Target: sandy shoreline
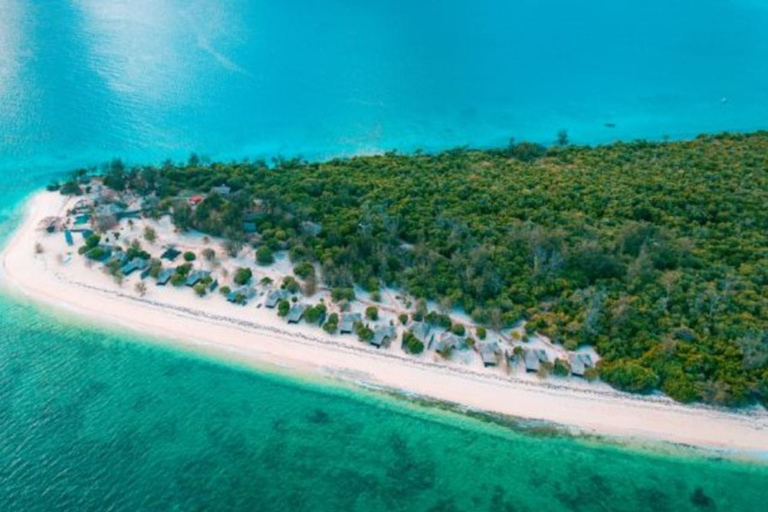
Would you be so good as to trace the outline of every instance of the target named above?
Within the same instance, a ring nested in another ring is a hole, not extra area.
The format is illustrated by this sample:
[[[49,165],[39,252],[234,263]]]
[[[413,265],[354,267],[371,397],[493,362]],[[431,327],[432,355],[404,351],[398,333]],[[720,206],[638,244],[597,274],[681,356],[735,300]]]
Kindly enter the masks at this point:
[[[602,385],[577,385],[560,379],[524,379],[414,358],[395,351],[381,351],[304,326],[290,328],[272,312],[240,307],[171,290],[139,297],[127,286],[121,287],[107,280],[97,268],[78,267],[80,259],[75,253],[72,261],[60,261],[51,253],[35,254],[35,245],[43,235],[35,229],[42,218],[60,213],[66,200],[55,194],[37,193],[24,206],[24,219],[0,255],[0,276],[4,287],[34,300],[106,325],[115,325],[155,337],[173,340],[176,346],[256,366],[267,364],[307,373],[396,390],[492,413],[532,420],[541,420],[567,426],[580,432],[648,441],[661,441],[765,457],[768,452],[768,411],[758,408],[742,411],[730,411],[701,406],[684,406],[662,397],[638,397],[617,392]]]

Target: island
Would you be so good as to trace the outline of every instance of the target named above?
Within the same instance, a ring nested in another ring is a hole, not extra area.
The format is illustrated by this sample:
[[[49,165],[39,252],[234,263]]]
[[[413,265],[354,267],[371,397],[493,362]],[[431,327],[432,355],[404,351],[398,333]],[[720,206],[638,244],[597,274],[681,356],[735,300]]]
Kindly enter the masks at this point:
[[[592,148],[560,144],[550,148],[511,141],[507,148],[488,150],[457,149],[432,155],[390,153],[318,162],[289,159],[212,163],[193,154],[185,163],[128,166],[118,159],[95,168],[78,170],[29,199],[23,223],[2,254],[2,277],[14,290],[85,316],[184,344],[195,350],[250,364],[270,364],[519,418],[548,421],[586,432],[661,440],[725,449],[768,451],[768,292],[768,220],[762,210],[768,202],[768,133],[702,136],[692,141],[619,143]]]

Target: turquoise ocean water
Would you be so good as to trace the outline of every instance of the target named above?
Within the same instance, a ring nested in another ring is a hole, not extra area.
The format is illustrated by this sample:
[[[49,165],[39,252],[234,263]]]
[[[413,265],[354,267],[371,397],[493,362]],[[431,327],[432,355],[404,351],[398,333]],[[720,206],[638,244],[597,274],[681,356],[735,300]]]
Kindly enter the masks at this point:
[[[317,158],[382,150],[504,144],[509,136],[547,142],[562,128],[578,143],[600,143],[615,139],[685,137],[703,131],[764,129],[768,121],[768,6],[758,0],[602,1],[470,1],[230,0],[0,0],[0,242],[4,242],[18,220],[21,199],[63,170],[120,155],[133,163],[183,157],[193,150],[217,159],[297,154]],[[556,437],[535,437],[344,390],[231,368],[74,323],[10,296],[0,296],[0,511],[275,510],[596,511],[615,510],[765,510],[767,467],[681,454],[655,454]]]

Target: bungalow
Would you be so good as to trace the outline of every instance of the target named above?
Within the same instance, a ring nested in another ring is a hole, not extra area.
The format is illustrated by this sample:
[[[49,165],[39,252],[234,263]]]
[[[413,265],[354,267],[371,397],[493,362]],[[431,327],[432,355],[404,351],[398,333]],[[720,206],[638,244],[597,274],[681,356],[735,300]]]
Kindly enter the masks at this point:
[[[214,278],[208,287],[208,291],[211,292],[215,291],[218,287],[219,284],[217,280],[215,279]]]
[[[287,290],[279,289],[277,290],[273,290],[268,293],[265,303],[265,306],[270,309],[276,307],[279,302],[290,297],[290,294]]]
[[[198,270],[190,273],[187,278],[186,282],[186,286],[194,286],[204,279],[210,275],[210,271]]]
[[[533,350],[524,350],[524,361],[526,372],[537,372],[540,367],[540,362],[538,357]]]
[[[322,231],[322,226],[317,223],[309,221],[303,221],[300,226],[303,233],[307,235],[315,237],[319,235]]]
[[[143,280],[150,276],[151,270],[151,268],[147,265],[142,271],[140,275],[140,279]]]
[[[171,278],[175,273],[175,269],[171,268],[163,269],[158,276],[157,281],[157,285],[161,286],[165,286],[169,282]]]
[[[66,229],[64,232],[65,240],[67,245],[69,246],[73,246],[74,242],[72,234],[70,230]]]
[[[434,336],[431,332],[431,327],[429,323],[423,322],[414,322],[410,327],[409,331],[420,341],[427,347],[433,340]]]
[[[257,227],[255,222],[249,221],[243,221],[242,224],[242,229],[244,233],[249,234],[255,234],[257,231]]]
[[[170,261],[174,261],[181,253],[181,251],[179,251],[172,247],[168,247],[163,253],[162,252],[161,259],[165,259]]]
[[[480,343],[478,349],[483,363],[485,367],[495,366],[498,364],[499,344],[495,341]]]
[[[111,257],[107,260],[107,264],[110,264],[114,262],[118,262],[121,266],[127,264],[129,259],[127,254],[123,251],[118,251],[113,253]]]
[[[227,296],[227,301],[233,303],[237,303],[244,304],[248,301],[252,299],[256,296],[256,291],[252,288],[247,286],[243,286],[239,288],[230,292]]]
[[[297,324],[302,318],[305,312],[308,307],[306,304],[294,304],[290,309],[288,314],[286,318],[289,324]]]
[[[88,238],[94,234],[93,230],[85,229],[81,231],[82,238],[87,240]]]
[[[571,369],[571,373],[575,376],[583,377],[585,372],[586,368],[583,362],[580,357],[576,354],[569,354],[568,358],[570,365]]]
[[[350,334],[354,332],[355,324],[362,321],[362,315],[359,313],[343,313],[339,327],[339,334]]]
[[[136,257],[129,262],[122,266],[121,270],[123,275],[127,276],[137,270],[145,269],[148,265],[146,260]]]
[[[435,345],[435,351],[441,354],[441,355],[445,355],[449,350],[453,350],[461,348],[464,344],[464,339],[449,331],[443,333],[440,337],[438,341]]]
[[[391,326],[380,327],[375,329],[373,337],[370,341],[370,344],[378,348],[392,340],[396,335],[396,331],[394,327],[390,325]]]
[[[584,377],[587,369],[592,368],[594,364],[590,355],[588,354],[581,354],[571,353],[568,358],[570,363],[571,369],[571,373],[575,376]]]
[[[539,370],[541,363],[549,362],[549,358],[546,351],[543,349],[529,349],[525,351],[524,356],[524,360],[526,371],[531,372],[535,372]]]
[[[231,190],[230,186],[224,185],[220,185],[222,186],[215,186],[210,189],[211,192],[223,196],[227,196],[230,194]]]

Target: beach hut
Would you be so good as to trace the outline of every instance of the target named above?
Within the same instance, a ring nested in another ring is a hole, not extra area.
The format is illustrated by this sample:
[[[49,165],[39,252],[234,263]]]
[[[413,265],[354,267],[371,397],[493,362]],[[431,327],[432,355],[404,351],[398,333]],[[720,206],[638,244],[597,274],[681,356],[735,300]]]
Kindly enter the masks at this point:
[[[304,234],[315,237],[319,235],[322,231],[322,226],[317,223],[309,221],[305,221],[301,223],[301,229]]]
[[[85,229],[81,231],[81,234],[84,240],[86,240],[95,233],[91,230],[89,229]]]
[[[280,289],[275,290],[271,290],[268,294],[265,302],[265,306],[270,309],[275,308],[280,301],[286,299],[290,298],[290,293],[286,290]]]
[[[121,267],[121,271],[125,277],[133,273],[134,271],[144,269],[148,265],[146,260],[139,258],[134,258],[128,262]]]
[[[533,350],[525,349],[523,358],[526,372],[537,372],[540,367],[540,362],[538,356]]]
[[[427,346],[432,342],[434,337],[431,333],[431,327],[429,323],[423,322],[415,322],[410,326],[409,330],[414,336],[426,346]]]
[[[354,332],[354,327],[356,323],[362,321],[362,315],[359,313],[342,313],[341,321],[339,327],[339,334],[350,334]]]
[[[151,270],[151,268],[147,265],[142,271],[140,275],[140,279],[143,280],[150,276]]]
[[[447,354],[451,350],[455,350],[461,348],[464,344],[464,339],[449,331],[445,331],[440,337],[435,346],[435,351],[443,355]]]
[[[579,377],[583,377],[586,369],[584,363],[578,354],[569,354],[568,359],[570,364],[571,370],[571,374]]]
[[[157,285],[161,286],[165,286],[169,282],[171,278],[175,273],[175,269],[169,268],[161,271],[157,279]]]
[[[232,303],[245,304],[256,296],[256,292],[252,287],[244,286],[230,292],[227,296],[227,301]]]
[[[225,184],[226,185],[215,186],[211,188],[211,192],[223,196],[228,196],[231,192],[231,188]]]
[[[379,348],[393,339],[396,335],[396,331],[394,327],[390,325],[391,326],[379,327],[375,329],[373,337],[370,341],[371,345]]]
[[[161,259],[165,259],[169,261],[174,261],[181,253],[181,251],[179,251],[172,247],[168,247],[161,255]]]
[[[64,232],[65,239],[66,243],[69,247],[74,245],[74,241],[72,233],[68,228]]]
[[[111,264],[117,262],[122,266],[128,263],[129,259],[128,255],[123,251],[117,251],[112,254],[112,256],[107,260],[107,264]]]
[[[498,362],[499,346],[496,341],[492,341],[479,344],[478,349],[483,363],[485,367],[497,366]]]
[[[289,324],[295,324],[299,323],[303,316],[308,306],[304,304],[294,304],[290,309],[288,314],[286,318]]]
[[[204,279],[210,275],[210,271],[198,270],[190,273],[187,278],[185,284],[190,287],[194,286]]]
[[[218,287],[219,285],[218,280],[215,279],[214,278],[208,287],[208,291],[211,292],[215,291]]]

